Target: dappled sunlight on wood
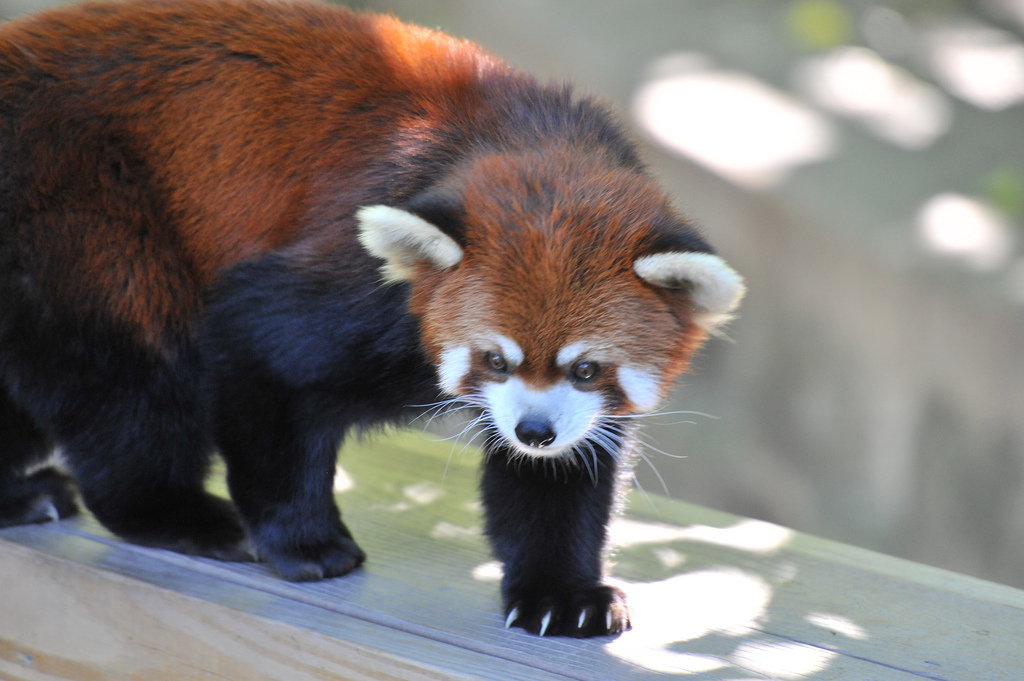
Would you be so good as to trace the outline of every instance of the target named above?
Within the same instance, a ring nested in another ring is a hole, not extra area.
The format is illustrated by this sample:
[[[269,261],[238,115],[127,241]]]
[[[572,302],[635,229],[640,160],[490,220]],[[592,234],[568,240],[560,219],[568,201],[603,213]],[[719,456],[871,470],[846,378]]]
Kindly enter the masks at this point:
[[[634,628],[604,647],[610,654],[650,670],[668,673],[697,673],[726,666],[725,660],[673,650],[673,645],[699,639],[715,632],[729,637],[749,635],[766,614],[772,591],[768,583],[757,575],[725,567],[718,569],[688,573],[649,583],[618,583],[627,591],[634,614]]]
[[[792,530],[759,520],[744,520],[730,527],[720,528],[703,525],[697,525],[686,527],[676,527],[664,524],[643,522],[622,518],[613,522],[610,529],[610,541],[613,546],[622,547],[671,541],[698,541],[758,553],[771,553],[783,547],[793,534]]]

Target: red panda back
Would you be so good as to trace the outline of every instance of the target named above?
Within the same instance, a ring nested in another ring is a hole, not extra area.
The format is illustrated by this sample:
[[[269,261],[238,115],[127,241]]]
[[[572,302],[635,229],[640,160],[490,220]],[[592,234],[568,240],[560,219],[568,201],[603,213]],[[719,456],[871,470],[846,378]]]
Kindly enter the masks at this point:
[[[306,3],[185,2],[92,4],[32,16],[0,27],[0,109],[11,123],[0,124],[0,188],[2,229],[10,232],[20,215],[33,214],[33,224],[18,231],[22,262],[55,298],[84,307],[93,306],[129,325],[144,327],[150,343],[170,328],[187,326],[201,300],[201,291],[226,267],[325,230],[336,231],[335,239],[351,239],[351,214],[361,201],[382,201],[381,186],[401,186],[400,167],[388,161],[435,141],[437,131],[450,124],[454,107],[471,105],[473,84],[484,70],[504,68],[471,45],[431,31],[406,26],[392,18],[354,14],[338,8]],[[34,258],[56,242],[75,252]],[[81,225],[73,238],[53,232],[68,222]]]

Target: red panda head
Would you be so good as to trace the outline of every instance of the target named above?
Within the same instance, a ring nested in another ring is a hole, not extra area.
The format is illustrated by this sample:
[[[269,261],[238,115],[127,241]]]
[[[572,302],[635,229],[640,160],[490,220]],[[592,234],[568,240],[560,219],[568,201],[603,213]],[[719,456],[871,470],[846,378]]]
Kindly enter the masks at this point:
[[[619,166],[600,153],[550,147],[541,152],[479,154],[443,185],[433,188],[402,207],[372,206],[359,210],[360,241],[370,253],[384,260],[382,272],[386,280],[411,282],[410,310],[420,318],[424,346],[436,365],[442,390],[480,406],[493,429],[514,449],[536,456],[556,455],[574,448],[593,434],[603,417],[654,411],[705,336],[726,320],[743,295],[742,278],[710,250],[693,228],[673,213],[665,196],[645,174]]]

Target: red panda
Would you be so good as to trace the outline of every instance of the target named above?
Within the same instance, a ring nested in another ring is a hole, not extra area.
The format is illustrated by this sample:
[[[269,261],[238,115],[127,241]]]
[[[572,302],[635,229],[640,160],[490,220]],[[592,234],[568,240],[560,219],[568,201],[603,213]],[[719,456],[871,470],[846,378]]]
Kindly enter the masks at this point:
[[[477,410],[486,448],[481,485],[486,533],[504,569],[505,624],[539,634],[581,637],[614,634],[631,626],[625,595],[603,581],[602,554],[620,479],[631,463],[633,425],[617,417],[653,411],[711,330],[728,318],[743,294],[742,280],[672,208],[619,123],[603,106],[565,86],[542,85],[468,43],[384,17],[315,4],[232,0],[133,1],[50,10],[0,27],[0,525],[41,522],[76,512],[75,492],[105,526],[131,542],[227,560],[261,560],[288,580],[343,576],[366,559],[335,507],[330,475],[339,443],[352,429],[405,420],[430,403]],[[231,502],[206,494],[203,483],[214,450],[226,460]],[[38,465],[58,446],[72,476]]]

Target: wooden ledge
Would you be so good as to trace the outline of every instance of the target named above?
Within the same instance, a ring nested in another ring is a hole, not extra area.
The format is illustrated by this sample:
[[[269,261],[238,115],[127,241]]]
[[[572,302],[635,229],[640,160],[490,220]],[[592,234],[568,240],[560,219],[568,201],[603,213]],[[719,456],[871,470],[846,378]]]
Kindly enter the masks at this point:
[[[405,433],[345,448],[337,487],[346,520],[370,558],[364,570],[345,578],[313,584],[289,584],[274,577],[261,565],[226,564],[131,546],[115,540],[88,518],[0,531],[0,678],[21,680],[166,679],[284,679],[552,681],[676,678],[725,679],[857,679],[970,681],[1019,679],[1024,665],[1024,592],[792,532],[786,529],[655,497],[637,498],[612,533],[618,546],[614,576],[631,593],[636,629],[618,638],[583,641],[541,639],[503,628],[497,591],[498,567],[490,560],[479,532],[479,510],[475,501],[476,455],[444,443]]]

